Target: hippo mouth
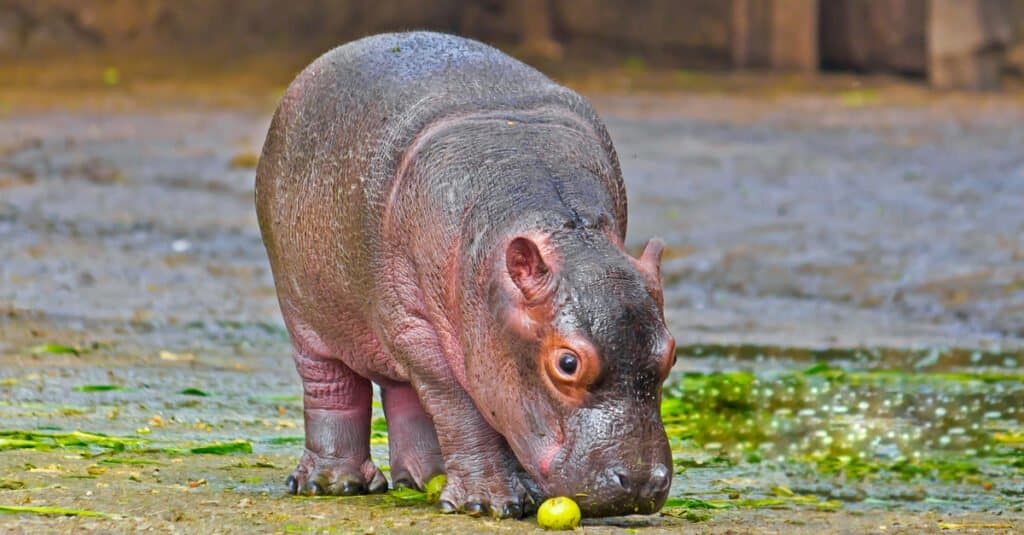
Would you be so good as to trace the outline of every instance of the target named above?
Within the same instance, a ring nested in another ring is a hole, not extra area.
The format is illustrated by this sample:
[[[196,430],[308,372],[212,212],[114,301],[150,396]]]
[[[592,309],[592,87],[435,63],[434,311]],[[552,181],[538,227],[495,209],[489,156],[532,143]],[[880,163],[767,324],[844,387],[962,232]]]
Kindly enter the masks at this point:
[[[668,455],[667,440],[663,452],[656,450],[653,462],[628,466],[619,459],[636,458],[637,451],[632,449],[626,457],[621,455],[623,448],[613,448],[610,462],[606,456],[586,455],[569,444],[547,446],[535,457],[536,463],[526,468],[539,488],[539,493],[546,498],[561,496],[572,498],[580,507],[583,514],[592,517],[634,514],[651,514],[657,512],[666,500],[671,481],[671,470],[664,460]]]
[[[670,484],[670,471],[665,465],[660,464],[651,470],[651,474],[646,481],[627,475],[623,469],[617,467],[609,468],[599,472],[587,482],[550,480],[541,485],[546,496],[566,496],[575,500],[584,514],[591,517],[636,514],[649,514],[657,512],[665,502]]]

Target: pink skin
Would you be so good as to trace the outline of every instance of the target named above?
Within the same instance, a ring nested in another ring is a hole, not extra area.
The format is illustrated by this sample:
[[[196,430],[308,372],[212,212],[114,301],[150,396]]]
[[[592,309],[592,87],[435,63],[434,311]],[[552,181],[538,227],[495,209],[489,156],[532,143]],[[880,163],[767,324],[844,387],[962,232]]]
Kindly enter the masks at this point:
[[[289,313],[293,307],[283,307],[293,342],[297,347],[293,358],[303,383],[306,438],[306,449],[297,467],[286,483],[292,493],[342,495],[383,492],[387,490],[388,482],[370,458],[369,441],[372,395],[370,377],[381,385],[383,406],[389,429],[389,445],[392,473],[396,485],[422,489],[430,478],[444,472],[444,462],[440,453],[435,428],[410,383],[397,381],[402,370],[389,361],[379,366],[371,359],[351,359],[357,371],[345,363],[355,355],[381,355],[384,350],[377,338],[359,321],[339,321],[324,331],[342,334],[342,339],[360,341],[354,347],[332,338],[325,339],[295,315]]]
[[[626,481],[635,481],[641,497],[638,510],[649,511],[656,507],[668,486],[670,460],[660,421],[647,422],[648,414],[625,415],[624,427],[637,422],[635,443],[628,446],[630,437],[624,436],[612,442],[627,457],[644,459],[639,464],[603,469],[600,459],[594,467],[581,459],[579,430],[568,427],[573,409],[590,405],[592,390],[590,386],[600,369],[611,363],[597,356],[599,351],[588,339],[568,330],[552,317],[560,309],[554,305],[558,289],[558,274],[567,267],[547,234],[528,231],[509,238],[504,255],[507,273],[498,275],[503,292],[508,298],[500,313],[507,330],[523,340],[540,340],[539,357],[543,363],[548,355],[558,355],[562,348],[572,348],[580,360],[580,373],[570,378],[560,378],[557,369],[541,370],[540,382],[549,392],[548,397],[533,391],[508,388],[499,398],[486,393],[498,388],[491,377],[502,377],[493,362],[503,360],[492,356],[478,375],[467,361],[470,377],[469,390],[490,425],[498,429],[535,430],[539,419],[547,422],[543,434],[526,432],[507,435],[511,447],[525,468],[548,495],[574,495],[580,492],[591,497],[580,500],[581,506],[600,515],[619,510],[601,503],[604,496],[616,501],[615,494],[598,492],[604,473],[621,474]],[[614,254],[634,267],[646,282],[645,288],[660,311],[662,299],[659,266],[662,241],[653,239],[638,259],[629,258],[616,241],[610,244]],[[674,360],[674,339],[666,335],[649,356],[659,377],[665,378]],[[504,343],[491,341],[484,346],[501,348]],[[555,400],[553,404],[544,401],[545,397]]]
[[[286,92],[271,124],[257,170],[256,207],[284,319],[291,336],[306,407],[306,451],[288,482],[291,492],[338,494],[382,491],[388,484],[369,456],[371,381],[381,386],[394,482],[421,488],[435,474],[447,473],[441,510],[520,517],[533,498],[590,485],[597,515],[656,510],[665,497],[667,441],[655,406],[667,368],[653,351],[670,338],[661,316],[655,250],[633,261],[621,249],[626,230],[626,197],[618,161],[605,127],[585,99],[488,46],[452,36],[419,32],[369,37],[328,52],[300,74]],[[616,374],[598,388],[597,378],[582,372],[579,384],[550,375],[560,344],[588,345],[580,370],[611,370]],[[626,453],[623,443],[642,447]]]
[[[287,482],[293,493],[346,495],[386,491],[388,482],[370,459],[369,444],[370,413],[372,390],[368,380],[356,374],[340,361],[308,356],[296,351],[294,358],[299,375],[303,378],[306,448],[298,467]]]
[[[441,454],[435,429],[430,417],[423,409],[414,389],[408,383],[401,383],[382,388],[382,402],[389,432],[389,446],[391,470],[394,487],[404,486],[422,489],[425,483],[435,476],[442,473],[444,464]]]
[[[538,463],[537,462],[538,469],[542,477],[547,477],[550,473],[551,463],[554,458],[561,451],[561,444],[557,444],[549,447],[546,452],[539,456]]]

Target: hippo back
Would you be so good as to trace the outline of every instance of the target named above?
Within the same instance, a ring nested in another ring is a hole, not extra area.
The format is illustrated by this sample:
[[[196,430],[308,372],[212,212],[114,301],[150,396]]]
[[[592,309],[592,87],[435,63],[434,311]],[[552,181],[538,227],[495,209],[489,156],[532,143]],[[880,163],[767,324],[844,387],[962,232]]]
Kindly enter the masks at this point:
[[[405,153],[425,127],[440,119],[481,111],[531,108],[543,105],[563,109],[591,126],[615,167],[612,192],[618,229],[626,229],[625,194],[612,144],[603,125],[588,102],[573,91],[558,85],[536,70],[485,44],[451,35],[427,32],[379,34],[355,41],[329,51],[303,70],[288,88],[273,119],[257,173],[256,195],[261,227],[275,273],[283,262],[290,262],[289,273],[304,272],[306,281],[329,278],[368,289],[373,283],[365,261],[379,242],[381,221],[389,189]],[[288,291],[287,285],[278,280],[278,291]],[[325,255],[338,256],[327,266]]]

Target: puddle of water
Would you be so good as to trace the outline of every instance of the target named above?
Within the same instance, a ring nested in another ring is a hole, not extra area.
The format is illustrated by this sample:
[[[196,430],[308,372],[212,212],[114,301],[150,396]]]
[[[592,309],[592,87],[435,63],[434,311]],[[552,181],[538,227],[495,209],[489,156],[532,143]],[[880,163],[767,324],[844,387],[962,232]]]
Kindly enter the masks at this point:
[[[868,510],[1019,513],[1024,510],[1024,367],[1024,351],[929,348],[902,350],[882,348],[813,350],[775,346],[739,345],[703,345],[682,347],[676,373],[666,384],[662,411],[672,447],[676,472],[666,513],[691,521],[707,520],[725,509]],[[181,327],[182,332],[232,347],[247,337],[255,354],[251,360],[226,361],[199,350],[192,361],[164,360],[154,355],[148,364],[123,368],[100,364],[111,349],[104,346],[81,357],[50,355],[46,359],[97,360],[96,365],[0,374],[9,397],[0,403],[4,429],[67,433],[76,429],[144,440],[148,447],[123,453],[163,462],[173,461],[171,452],[243,439],[251,444],[252,454],[234,452],[242,461],[273,456],[278,469],[258,474],[262,482],[240,486],[238,491],[283,492],[282,481],[302,449],[301,399],[285,358],[285,337],[275,326],[191,323]],[[375,403],[372,452],[381,467],[387,469],[387,431]],[[119,455],[111,449],[46,447],[57,458],[80,455],[96,463]],[[21,480],[28,478],[23,470],[15,470],[2,477]],[[89,389],[82,385],[117,385],[116,389]]]
[[[902,510],[975,511],[1024,511],[1024,375],[1022,353],[996,350],[930,349],[913,350],[873,349],[841,349],[811,350],[770,346],[716,346],[688,346],[680,349],[683,373],[667,383],[662,410],[677,467],[673,490],[675,496],[697,495],[743,506],[745,500],[770,500],[756,505],[800,506],[791,497],[814,496],[820,500],[808,504],[822,508],[821,500],[839,500],[838,506],[857,509],[898,508]]]

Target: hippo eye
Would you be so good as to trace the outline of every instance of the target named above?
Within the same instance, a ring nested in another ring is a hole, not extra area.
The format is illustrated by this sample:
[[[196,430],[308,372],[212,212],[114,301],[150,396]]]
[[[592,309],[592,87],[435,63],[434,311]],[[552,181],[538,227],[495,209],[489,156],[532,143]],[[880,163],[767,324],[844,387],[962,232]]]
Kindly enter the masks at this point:
[[[578,359],[574,354],[566,353],[559,358],[558,364],[560,369],[566,374],[571,376],[578,370]]]
[[[586,343],[580,342],[581,350],[564,346],[556,348],[554,351],[542,353],[543,367],[543,372],[547,377],[550,386],[555,389],[562,400],[574,405],[579,405],[586,402],[590,388],[599,377],[601,370],[601,364],[594,349]]]

